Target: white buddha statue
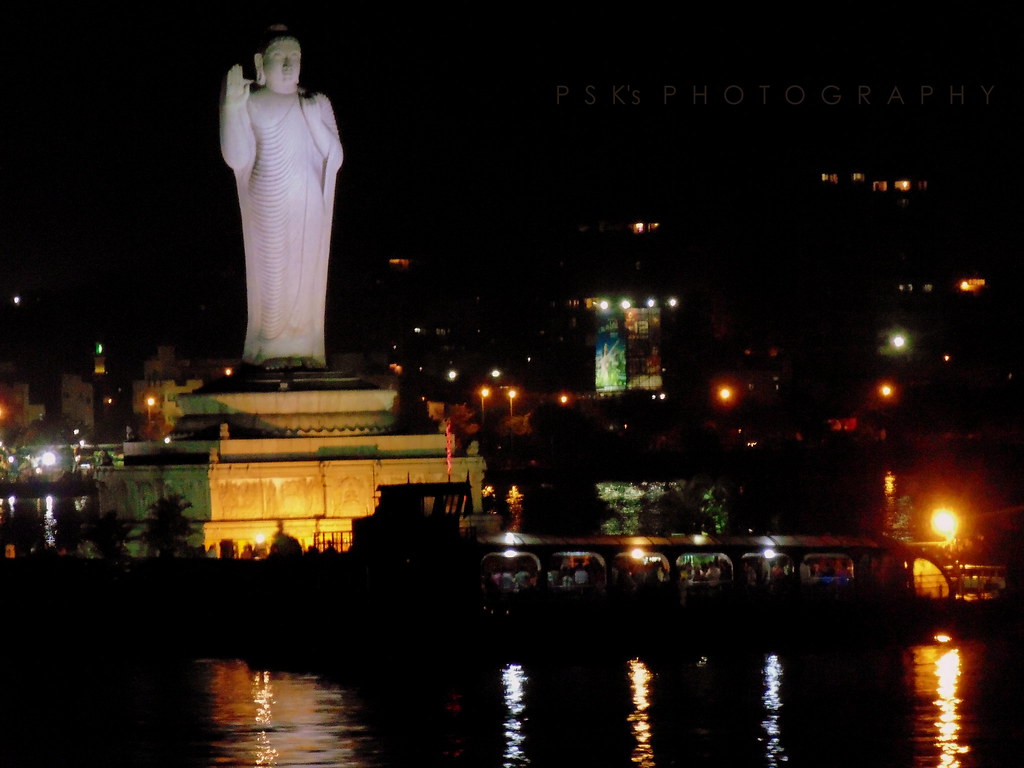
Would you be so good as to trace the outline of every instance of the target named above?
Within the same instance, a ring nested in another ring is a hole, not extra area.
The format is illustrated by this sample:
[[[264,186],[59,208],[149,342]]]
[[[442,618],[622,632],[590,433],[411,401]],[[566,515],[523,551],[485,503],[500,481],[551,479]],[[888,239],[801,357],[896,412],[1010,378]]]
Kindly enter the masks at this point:
[[[222,157],[235,174],[241,213],[246,266],[248,322],[242,362],[268,369],[304,368],[315,369],[326,367],[324,335],[325,302],[336,178],[344,156],[332,107],[326,95],[305,92],[299,85],[301,50],[298,40],[282,27],[273,27],[264,50],[255,55],[256,85],[244,77],[241,65],[234,65],[226,75],[220,109],[220,134]]]

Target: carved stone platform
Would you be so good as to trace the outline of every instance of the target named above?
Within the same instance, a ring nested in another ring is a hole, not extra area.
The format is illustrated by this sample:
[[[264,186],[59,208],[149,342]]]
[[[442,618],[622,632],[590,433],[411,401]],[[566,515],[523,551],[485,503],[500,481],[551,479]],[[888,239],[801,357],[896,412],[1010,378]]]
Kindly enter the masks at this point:
[[[397,390],[377,386],[336,372],[296,372],[250,372],[220,379],[192,393],[179,396],[178,404],[184,414],[175,425],[172,439],[201,439],[352,436],[389,434],[394,430]]]
[[[444,432],[404,433],[397,424],[398,389],[337,373],[244,371],[234,376],[222,378],[177,399],[183,413],[168,440],[125,442],[123,464],[96,469],[100,509],[115,509],[127,519],[142,522],[157,499],[177,494],[190,502],[189,514],[203,529],[195,544],[231,557],[247,548],[259,553],[279,531],[296,537],[304,549],[329,543],[342,550],[351,542],[354,521],[373,515],[382,485],[467,483],[472,497],[467,512],[481,511],[485,461],[475,452],[454,454]]]

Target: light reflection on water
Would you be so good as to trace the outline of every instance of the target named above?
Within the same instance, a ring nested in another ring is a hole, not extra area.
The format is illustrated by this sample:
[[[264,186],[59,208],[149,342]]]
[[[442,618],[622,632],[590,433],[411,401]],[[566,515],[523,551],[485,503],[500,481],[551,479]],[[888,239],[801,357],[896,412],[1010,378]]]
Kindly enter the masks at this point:
[[[918,647],[914,648],[915,683],[919,696],[930,698],[931,708],[922,710],[920,718],[922,730],[930,728],[934,730],[935,764],[938,768],[961,768],[961,756],[970,752],[970,746],[960,742],[961,718],[959,710],[963,702],[958,696],[958,686],[962,664],[959,648],[940,645]]]
[[[656,765],[653,748],[651,741],[651,726],[647,710],[650,705],[650,695],[649,686],[653,677],[648,666],[638,659],[633,659],[628,662],[632,692],[632,699],[634,710],[628,717],[636,743],[632,756],[633,763],[642,768],[652,768]]]
[[[218,765],[284,768],[291,766],[369,766],[381,764],[377,746],[362,722],[363,706],[354,692],[336,684],[329,684],[314,675],[252,669],[243,662],[219,662],[208,662],[213,724],[220,735],[211,745]]]
[[[612,659],[585,664],[554,661],[424,667],[424,660],[369,660],[355,679],[263,669],[240,661],[207,661],[115,667],[61,667],[58,658],[47,668],[0,675],[0,765],[7,767],[81,765],[84,754],[108,768],[145,765],[149,768],[293,768],[300,766],[379,768],[426,766],[501,768],[571,764],[617,768],[827,765],[836,768],[877,765],[953,768],[1020,764],[1024,748],[1020,692],[1024,687],[1024,663],[1013,640],[934,643],[906,647],[702,656],[698,658]]]
[[[502,677],[506,715],[504,722],[505,744],[503,768],[510,768],[528,765],[530,762],[524,750],[524,741],[523,726],[525,706],[525,688],[527,678],[520,664],[509,664],[502,672]]]
[[[762,698],[765,711],[765,719],[761,722],[765,733],[765,742],[766,762],[769,768],[777,768],[779,762],[786,762],[788,758],[782,745],[781,730],[781,719],[780,714],[783,704],[781,693],[781,684],[783,673],[782,664],[777,654],[770,654],[765,657],[763,677],[765,689]]]
[[[272,716],[273,693],[269,671],[254,673],[253,684],[253,700],[256,707],[256,723],[263,728],[256,732],[256,750],[255,765],[260,766],[274,766],[277,750],[272,746],[266,728],[272,726]]]
[[[52,550],[56,545],[56,518],[54,512],[55,503],[53,495],[47,495],[45,498],[44,524],[43,528],[45,545]]]

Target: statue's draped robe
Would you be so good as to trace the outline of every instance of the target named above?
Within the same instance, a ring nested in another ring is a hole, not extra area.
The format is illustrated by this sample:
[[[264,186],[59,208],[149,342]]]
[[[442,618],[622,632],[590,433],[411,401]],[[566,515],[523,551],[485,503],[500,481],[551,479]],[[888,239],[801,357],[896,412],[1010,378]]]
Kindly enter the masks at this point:
[[[242,108],[222,111],[222,153],[235,174],[241,211],[247,276],[248,320],[242,361],[255,365],[325,367],[324,323],[328,267],[336,176],[342,162],[342,151],[333,110],[325,95],[296,95],[290,100],[250,98]]]

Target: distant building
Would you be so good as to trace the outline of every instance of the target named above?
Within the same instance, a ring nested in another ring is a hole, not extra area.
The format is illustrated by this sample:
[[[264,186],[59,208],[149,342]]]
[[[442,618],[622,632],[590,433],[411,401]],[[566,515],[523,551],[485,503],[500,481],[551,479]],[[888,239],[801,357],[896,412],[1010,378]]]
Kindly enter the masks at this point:
[[[93,384],[78,375],[64,373],[61,377],[61,415],[68,422],[91,431],[95,424],[95,413],[94,390]]]
[[[151,439],[169,433],[182,414],[177,401],[180,395],[193,392],[211,381],[233,375],[239,361],[232,359],[208,359],[192,360],[176,358],[174,346],[159,346],[156,355],[144,362],[144,378],[132,382],[132,412],[141,418],[141,426],[153,434],[148,435]]]
[[[7,427],[26,428],[31,422],[41,420],[45,415],[45,406],[40,404],[33,404],[30,399],[29,384],[21,382],[0,382],[0,426]]]

